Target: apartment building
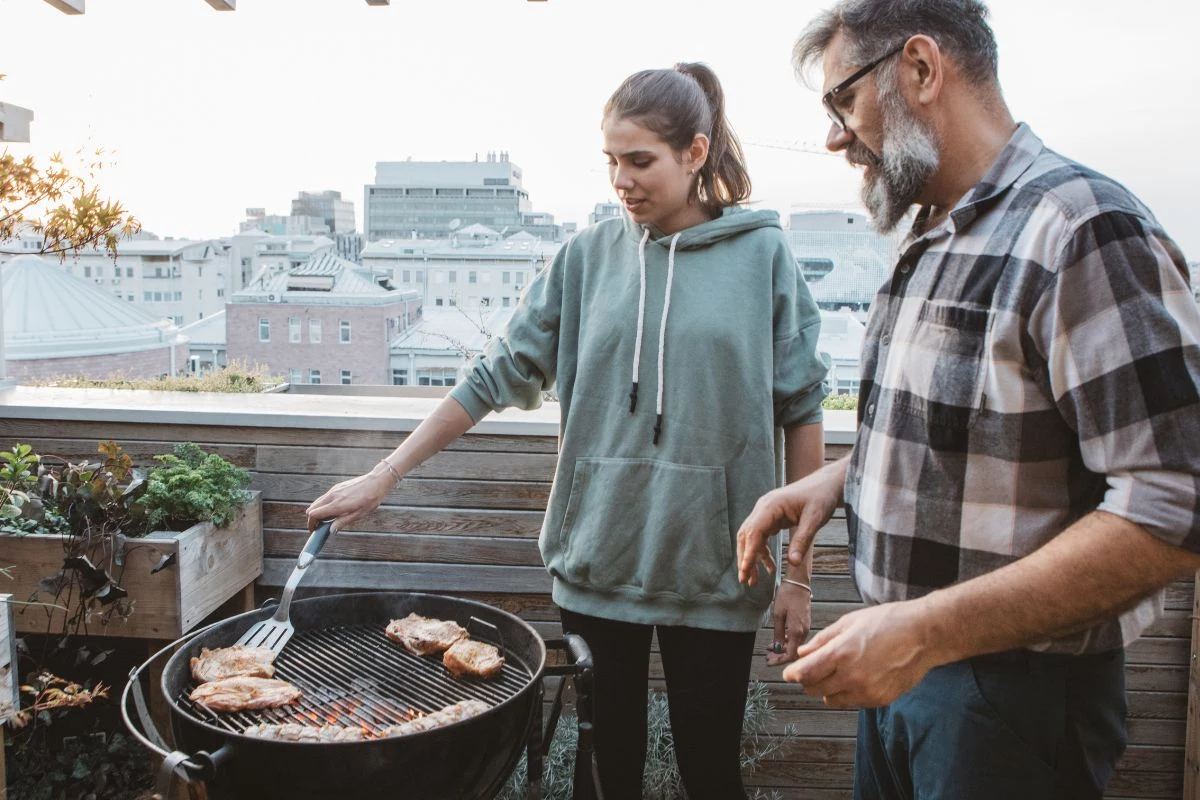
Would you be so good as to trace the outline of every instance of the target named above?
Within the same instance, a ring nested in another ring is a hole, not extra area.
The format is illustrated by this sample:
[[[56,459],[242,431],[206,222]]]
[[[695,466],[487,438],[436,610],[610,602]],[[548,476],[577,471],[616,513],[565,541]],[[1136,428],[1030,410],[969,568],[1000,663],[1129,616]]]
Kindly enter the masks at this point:
[[[229,358],[267,366],[273,373],[286,376],[290,383],[382,384],[391,382],[389,342],[419,319],[422,307],[417,292],[394,289],[386,279],[379,280],[353,263],[325,253],[297,266],[266,267],[246,288],[232,296],[226,308],[226,350]]]

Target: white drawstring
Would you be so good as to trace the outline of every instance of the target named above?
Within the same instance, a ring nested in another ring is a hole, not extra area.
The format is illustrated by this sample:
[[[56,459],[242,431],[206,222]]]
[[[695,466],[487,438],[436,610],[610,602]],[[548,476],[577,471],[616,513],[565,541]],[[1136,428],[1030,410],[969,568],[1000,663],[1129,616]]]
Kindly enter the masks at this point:
[[[656,411],[657,416],[654,431],[653,443],[657,444],[661,432],[663,412],[663,402],[665,378],[664,368],[665,350],[665,339],[673,282],[676,246],[681,234],[677,232],[671,241],[669,252],[667,279],[664,298],[664,308],[660,328],[658,358],[658,377]]]
[[[646,289],[646,270],[645,247],[651,230],[647,227],[640,242],[639,249],[640,275],[640,285],[639,304],[632,374],[632,386],[630,396],[630,412],[635,411],[638,391],[640,360],[640,354],[643,338]]]

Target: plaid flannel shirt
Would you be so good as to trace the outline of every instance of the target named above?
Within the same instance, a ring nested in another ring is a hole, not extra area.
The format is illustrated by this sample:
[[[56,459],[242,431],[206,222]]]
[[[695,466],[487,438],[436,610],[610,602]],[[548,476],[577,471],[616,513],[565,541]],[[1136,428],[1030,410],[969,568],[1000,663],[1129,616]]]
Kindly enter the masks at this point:
[[[854,579],[868,604],[908,599],[990,572],[1034,551],[1084,515],[1098,509],[1124,517],[1171,544],[1200,551],[1200,312],[1189,288],[1185,258],[1144,206],[1120,185],[1045,148],[1029,128],[1021,124],[986,175],[937,226],[917,236],[929,214],[924,208],[900,249],[899,261],[872,308],[863,351],[858,433],[845,486]],[[1036,649],[1074,653],[1110,650],[1135,639],[1161,608],[1161,592],[1127,613],[1076,635],[1039,644]]]

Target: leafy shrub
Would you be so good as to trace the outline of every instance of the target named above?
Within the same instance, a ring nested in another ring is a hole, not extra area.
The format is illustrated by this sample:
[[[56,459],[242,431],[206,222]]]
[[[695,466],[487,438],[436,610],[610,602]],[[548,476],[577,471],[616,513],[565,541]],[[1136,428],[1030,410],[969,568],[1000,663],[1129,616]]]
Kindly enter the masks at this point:
[[[100,379],[77,376],[61,376],[41,381],[28,381],[29,385],[71,388],[93,388],[232,393],[258,393],[285,382],[282,378],[271,375],[265,366],[233,361],[223,368],[201,376],[190,375],[156,378],[131,378],[115,375]]]
[[[858,405],[858,395],[853,393],[845,393],[841,394],[832,394],[825,397],[822,404],[824,409],[829,410],[856,410]]]
[[[183,530],[198,521],[209,520],[220,527],[228,524],[234,517],[238,508],[250,498],[246,490],[250,483],[249,471],[234,465],[217,454],[207,453],[196,444],[188,442],[177,445],[173,454],[154,456],[163,466],[153,468],[147,477],[145,490],[138,502],[144,511],[148,530]]]

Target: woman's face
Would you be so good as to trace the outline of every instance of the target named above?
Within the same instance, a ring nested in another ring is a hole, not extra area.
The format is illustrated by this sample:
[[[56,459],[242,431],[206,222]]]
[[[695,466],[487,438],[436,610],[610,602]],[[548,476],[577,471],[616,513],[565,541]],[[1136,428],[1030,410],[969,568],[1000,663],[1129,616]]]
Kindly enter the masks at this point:
[[[626,210],[635,223],[653,225],[664,233],[670,234],[707,220],[707,216],[696,200],[689,200],[698,170],[707,154],[707,137],[698,134],[692,147],[682,152],[676,152],[653,131],[629,119],[609,117],[603,121],[604,152],[608,160],[610,181]]]

